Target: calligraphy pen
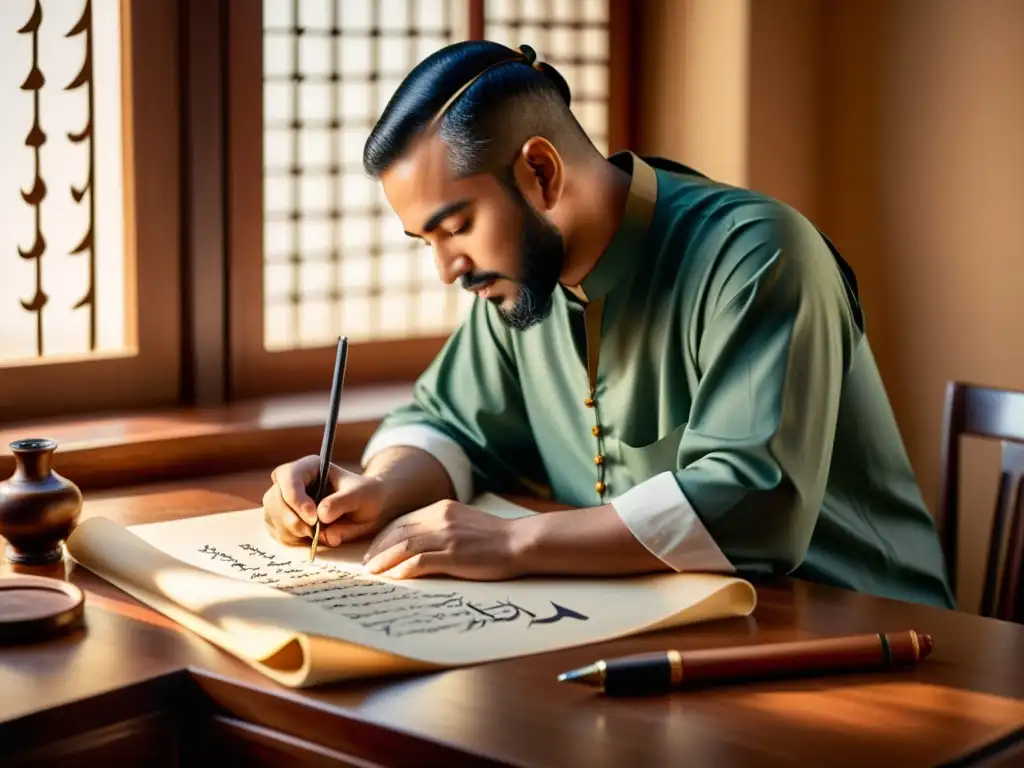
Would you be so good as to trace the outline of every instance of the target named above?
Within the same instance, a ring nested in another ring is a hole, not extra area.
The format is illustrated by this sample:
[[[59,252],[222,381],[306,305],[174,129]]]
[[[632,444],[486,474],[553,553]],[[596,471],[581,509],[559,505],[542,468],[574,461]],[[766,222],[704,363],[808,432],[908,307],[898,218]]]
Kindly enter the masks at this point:
[[[348,341],[346,336],[339,337],[333,377],[328,416],[325,423],[323,439],[320,452],[319,475],[305,490],[312,499],[317,507],[324,497],[328,487],[329,470],[331,462],[335,430],[339,413],[340,401],[347,361]],[[318,515],[313,532],[310,553],[310,562],[315,560],[320,530],[320,520]]]
[[[601,688],[608,695],[637,695],[654,694],[711,683],[800,676],[804,675],[879,670],[916,663],[929,655],[933,645],[930,635],[908,630],[889,634],[877,633],[834,638],[687,651],[672,650],[600,660],[587,666],[560,674],[557,680]]]

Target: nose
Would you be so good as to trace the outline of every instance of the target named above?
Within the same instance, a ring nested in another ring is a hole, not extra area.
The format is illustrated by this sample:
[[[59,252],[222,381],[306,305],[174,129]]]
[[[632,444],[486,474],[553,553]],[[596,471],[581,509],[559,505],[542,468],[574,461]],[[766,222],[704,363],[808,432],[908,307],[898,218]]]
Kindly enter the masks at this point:
[[[472,263],[468,257],[459,253],[451,253],[445,244],[439,244],[434,250],[435,265],[442,282],[448,285],[452,284],[465,274],[472,271]]]

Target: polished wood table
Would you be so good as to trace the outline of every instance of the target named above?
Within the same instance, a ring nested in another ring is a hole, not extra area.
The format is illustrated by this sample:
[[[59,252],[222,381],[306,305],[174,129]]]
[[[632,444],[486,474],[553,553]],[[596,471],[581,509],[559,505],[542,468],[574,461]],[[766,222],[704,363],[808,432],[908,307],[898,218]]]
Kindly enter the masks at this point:
[[[758,585],[759,605],[752,617],[717,622],[552,653],[424,675],[373,680],[300,691],[283,688],[81,568],[66,566],[66,577],[87,591],[86,628],[72,637],[33,645],[0,648],[0,765],[97,765],[332,764],[366,766],[757,766],[792,765],[866,766],[1011,765],[1024,758],[1024,626],[866,596],[789,579]],[[588,690],[554,682],[557,673],[605,656],[671,647],[691,649],[727,644],[767,642],[909,628],[933,634],[935,653],[914,670],[728,686],[644,699],[610,700]],[[269,481],[267,471],[88,494],[84,515],[105,515],[124,523],[147,522],[258,506]]]

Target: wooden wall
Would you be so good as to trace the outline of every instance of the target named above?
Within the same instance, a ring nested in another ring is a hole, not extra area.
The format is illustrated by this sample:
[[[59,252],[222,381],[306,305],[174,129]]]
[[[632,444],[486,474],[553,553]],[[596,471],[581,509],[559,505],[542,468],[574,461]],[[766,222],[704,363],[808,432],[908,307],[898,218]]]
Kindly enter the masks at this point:
[[[942,408],[946,381],[957,379],[1024,390],[1024,115],[1024,44],[1024,4],[1016,0],[759,0],[643,0],[642,92],[638,151],[672,157],[725,181],[766,191],[801,209],[834,239],[857,271],[862,286],[871,339],[927,503],[934,511],[938,494]],[[998,468],[996,447],[979,442],[968,444],[961,504],[966,516],[961,545],[961,608],[976,611]]]

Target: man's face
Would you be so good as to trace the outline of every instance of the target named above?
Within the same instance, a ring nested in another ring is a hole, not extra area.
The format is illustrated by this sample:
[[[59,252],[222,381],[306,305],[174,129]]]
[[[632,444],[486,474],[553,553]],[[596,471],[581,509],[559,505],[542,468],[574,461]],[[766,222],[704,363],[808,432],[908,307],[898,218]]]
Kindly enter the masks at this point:
[[[564,261],[564,245],[561,233],[536,210],[513,184],[511,172],[501,179],[489,173],[465,179],[455,179],[448,168],[446,146],[434,135],[421,141],[380,177],[386,197],[402,222],[407,235],[423,239],[432,248],[440,277],[447,285],[459,280],[463,288],[495,303],[503,320],[511,327],[525,330],[548,315]]]

